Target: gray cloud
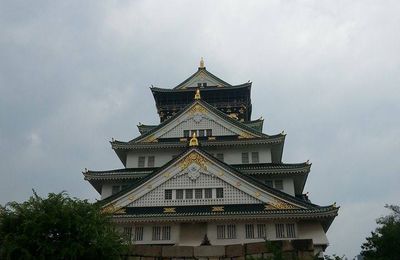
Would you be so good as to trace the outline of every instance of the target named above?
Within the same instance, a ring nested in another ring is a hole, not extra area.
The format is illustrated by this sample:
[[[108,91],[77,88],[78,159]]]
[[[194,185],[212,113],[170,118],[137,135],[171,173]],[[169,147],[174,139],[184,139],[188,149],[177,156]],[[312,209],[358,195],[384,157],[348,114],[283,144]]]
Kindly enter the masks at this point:
[[[388,1],[383,4],[372,1],[296,2],[290,1],[249,3],[204,1],[200,2],[124,1],[104,2],[63,2],[45,1],[32,3],[4,0],[0,5],[0,203],[27,199],[33,187],[41,194],[66,190],[73,196],[95,200],[98,196],[88,183],[84,182],[81,174],[82,168],[107,169],[123,167],[107,142],[113,137],[127,141],[137,135],[136,123],[157,123],[157,117],[149,86],[173,87],[196,70],[200,56],[204,56],[209,70],[229,82],[237,84],[253,80],[253,118],[264,116],[266,133],[274,134],[284,130],[288,133],[284,156],[286,162],[311,160],[313,164],[306,188],[314,202],[325,205],[335,201],[343,207],[328,234],[331,242],[328,252],[353,256],[359,252],[362,241],[375,226],[374,219],[385,213],[384,203],[399,203],[400,163],[397,157],[400,151],[399,90],[400,72],[399,2]]]

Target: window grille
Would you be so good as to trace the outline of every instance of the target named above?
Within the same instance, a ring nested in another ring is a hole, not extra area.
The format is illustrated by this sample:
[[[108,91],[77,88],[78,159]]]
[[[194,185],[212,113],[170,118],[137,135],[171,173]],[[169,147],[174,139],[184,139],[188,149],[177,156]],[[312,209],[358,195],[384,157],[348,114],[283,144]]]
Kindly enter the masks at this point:
[[[275,224],[276,234],[276,238],[284,238],[285,236],[285,231],[284,224]]]
[[[142,241],[143,239],[143,226],[136,226],[135,229],[135,241]]]
[[[148,167],[154,167],[155,163],[155,157],[153,156],[149,156],[148,158],[148,162],[147,163]]]
[[[217,239],[225,239],[225,225],[217,225]]]
[[[242,163],[244,164],[248,164],[249,162],[249,157],[248,153],[242,153]]]
[[[249,239],[255,238],[254,237],[254,225],[252,224],[245,224],[245,237]]]
[[[283,190],[283,180],[276,180],[274,181],[275,187],[275,188],[279,190]]]
[[[253,152],[251,153],[252,159],[252,163],[259,163],[259,153],[257,152]]]
[[[183,131],[184,137],[188,138],[189,136],[189,130],[185,130]]]
[[[132,227],[124,227],[123,233],[124,237],[127,241],[131,241],[132,235]]]
[[[203,198],[202,189],[195,189],[195,198],[198,199],[202,199]]]
[[[206,136],[212,136],[212,129],[206,129]]]
[[[264,224],[257,224],[257,237],[260,238],[266,238],[266,225]]]
[[[221,161],[224,161],[224,154],[222,153],[217,153],[216,156],[217,159]]]
[[[207,86],[207,83],[203,83],[202,86],[205,87]]]
[[[199,135],[197,136],[201,137],[204,137],[205,135],[205,130],[199,130]]]
[[[223,188],[217,188],[216,191],[216,198],[223,198]]]
[[[165,191],[165,197],[164,195],[165,199],[166,200],[172,200],[172,190],[168,189],[166,190]]]
[[[145,166],[145,156],[139,156],[138,159],[138,167],[140,168],[144,168]]]
[[[231,224],[227,225],[227,237],[228,239],[232,239],[236,238],[236,226],[234,224]]]
[[[204,194],[205,198],[212,198],[212,189],[211,188],[207,188],[204,190]]]
[[[159,240],[170,240],[171,238],[171,227],[169,226],[153,226],[152,231],[152,240],[156,241]]]
[[[177,190],[176,191],[176,199],[179,200],[183,199],[184,190],[180,189],[179,189]]]
[[[152,240],[161,240],[161,227],[159,226],[153,226],[152,231]]]
[[[193,189],[186,189],[185,192],[185,199],[193,199]]]
[[[291,223],[293,224],[286,224],[286,232],[287,238],[295,238],[296,236],[295,228],[295,224]]]
[[[162,240],[170,240],[171,234],[171,227],[169,226],[163,226],[162,229]]]

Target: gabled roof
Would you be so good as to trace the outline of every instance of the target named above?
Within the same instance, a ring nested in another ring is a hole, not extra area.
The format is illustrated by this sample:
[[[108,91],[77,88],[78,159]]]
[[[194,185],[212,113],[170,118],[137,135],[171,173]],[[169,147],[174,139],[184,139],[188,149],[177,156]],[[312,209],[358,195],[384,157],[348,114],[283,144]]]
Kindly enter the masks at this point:
[[[177,85],[174,89],[180,89],[184,88],[186,84],[194,78],[200,75],[200,74],[204,74],[204,75],[213,79],[218,82],[222,86],[227,87],[231,86],[230,84],[224,81],[213,74],[211,72],[207,71],[205,67],[199,67],[197,71],[188,78],[181,83]]]
[[[157,170],[145,177],[139,180],[134,183],[128,188],[117,193],[99,202],[105,206],[114,204],[117,200],[125,195],[130,192],[134,190],[141,185],[143,185],[167,169],[178,161],[181,160],[193,152],[195,152],[203,156],[208,160],[229,172],[233,174],[240,179],[244,181],[253,185],[259,189],[265,191],[266,193],[276,197],[289,203],[292,203],[304,209],[316,209],[320,208],[320,206],[310,203],[296,197],[290,195],[281,191],[277,190],[262,183],[250,176],[244,174],[232,167],[217,159],[203,150],[199,147],[189,147],[188,149]],[[109,203],[114,202],[111,204]]]
[[[148,125],[141,124],[137,125],[137,126],[140,133],[141,134],[147,133],[149,131],[158,126],[156,125]]]
[[[176,119],[176,118],[185,113],[197,104],[207,109],[212,113],[213,113],[219,117],[223,120],[237,127],[242,129],[246,132],[260,138],[269,138],[269,136],[258,131],[252,128],[241,122],[230,117],[224,113],[213,107],[213,106],[202,100],[195,100],[188,105],[174,116],[166,120],[157,126],[148,131],[136,138],[127,143],[136,143],[141,141],[145,139],[154,133],[170,123]]]
[[[244,124],[257,131],[262,132],[263,130],[263,125],[264,121],[261,117],[260,119],[249,121],[241,122]]]
[[[242,84],[236,85],[229,85],[231,86],[225,88],[223,87],[214,86],[200,87],[201,91],[205,91],[222,90],[226,89],[227,90],[231,90],[247,88],[252,86],[252,82],[247,82]],[[174,93],[179,92],[195,92],[197,88],[185,88],[181,89],[173,88],[174,89],[155,87],[153,86],[150,88],[153,93],[156,92]]]

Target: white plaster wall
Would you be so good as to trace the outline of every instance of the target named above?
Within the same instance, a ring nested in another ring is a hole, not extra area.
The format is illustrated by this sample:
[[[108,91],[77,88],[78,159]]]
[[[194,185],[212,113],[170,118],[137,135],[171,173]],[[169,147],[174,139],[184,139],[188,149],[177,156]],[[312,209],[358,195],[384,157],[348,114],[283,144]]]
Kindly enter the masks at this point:
[[[251,164],[251,152],[259,152],[259,163],[271,163],[271,150],[269,147],[255,146],[248,146],[244,150],[243,146],[239,146],[235,148],[224,148],[220,149],[212,148],[211,149],[206,147],[202,149],[208,152],[214,154],[215,157],[217,153],[224,153],[224,162],[228,164],[242,164],[242,152],[249,152],[249,159]],[[145,156],[146,158],[145,167],[147,167],[147,162],[148,156],[155,156],[155,167],[160,167],[162,166],[171,160],[173,155],[177,155],[183,152],[185,149],[158,149],[160,150],[148,151],[130,151],[127,156],[127,161],[126,168],[138,168],[138,160],[139,156]]]
[[[326,235],[321,224],[318,222],[313,222],[309,221],[311,222],[299,222],[297,227],[299,239],[313,239],[313,243],[316,244],[327,244],[329,243]]]
[[[192,238],[188,237],[191,231],[193,232],[197,231],[202,232],[204,224],[206,227],[206,233],[212,245],[219,245],[240,244],[258,242],[262,242],[265,240],[261,238],[247,239],[245,237],[245,224],[266,224],[266,232],[268,240],[290,240],[294,238],[276,238],[275,223],[294,223],[290,222],[279,221],[275,222],[267,221],[239,221],[232,222],[226,221],[228,222],[214,222],[193,224],[200,226],[193,230],[181,230],[181,228],[189,228],[191,224],[181,226],[181,223],[160,223],[138,224],[144,227],[143,241],[135,241],[134,244],[165,244],[188,245],[196,246],[200,244],[204,235],[194,234]],[[314,244],[323,245],[327,245],[328,241],[325,233],[320,223],[315,221],[309,221],[305,222],[300,222],[296,223],[296,239],[312,239]],[[162,225],[171,226],[171,240],[155,241],[152,240],[152,227],[155,226],[164,226]],[[217,225],[226,225],[229,224],[236,224],[236,239],[217,239]],[[120,225],[120,229],[122,233],[123,227],[134,226],[134,224]],[[183,238],[186,241],[180,241],[181,233]]]

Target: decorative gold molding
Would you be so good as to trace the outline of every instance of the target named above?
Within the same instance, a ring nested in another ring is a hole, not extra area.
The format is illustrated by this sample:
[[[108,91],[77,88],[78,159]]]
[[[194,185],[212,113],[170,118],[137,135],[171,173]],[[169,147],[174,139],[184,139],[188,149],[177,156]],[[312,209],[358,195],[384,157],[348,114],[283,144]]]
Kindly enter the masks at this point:
[[[141,141],[144,142],[158,142],[157,138],[153,135],[151,135],[149,136],[143,140]]]
[[[167,213],[176,213],[176,208],[172,207],[167,207],[169,208],[164,208],[164,211],[162,212]]]
[[[199,144],[198,139],[196,137],[196,133],[193,133],[193,135],[191,139],[190,138],[189,146],[198,146]]]
[[[238,138],[241,139],[247,139],[254,138],[254,136],[245,132],[241,131],[239,134]]]
[[[261,196],[261,193],[257,191],[256,193],[255,191],[255,197],[258,198]]]
[[[200,89],[197,89],[194,97],[195,100],[200,100],[201,98]]]
[[[241,185],[241,182],[239,181],[237,181],[235,186],[238,187],[242,186]]]
[[[136,198],[135,197],[134,195],[130,195],[128,198],[128,200],[132,201]]]
[[[216,137],[208,137],[209,142],[210,141],[212,141],[216,140]]]
[[[224,206],[213,206],[211,211],[214,212],[223,212],[224,210]]]
[[[189,165],[194,162],[198,164],[203,170],[207,170],[207,160],[202,156],[196,152],[193,151],[193,152],[186,156],[179,164],[181,170],[187,169]]]
[[[207,114],[208,112],[204,107],[198,104],[195,105],[195,106],[190,109],[189,114],[191,114],[191,115],[199,113],[200,114]]]
[[[281,200],[273,200],[275,201],[271,201],[270,204],[274,207],[278,209],[294,209],[298,208],[288,203]]]
[[[172,175],[169,173],[165,173],[162,175],[166,178],[168,178]]]

